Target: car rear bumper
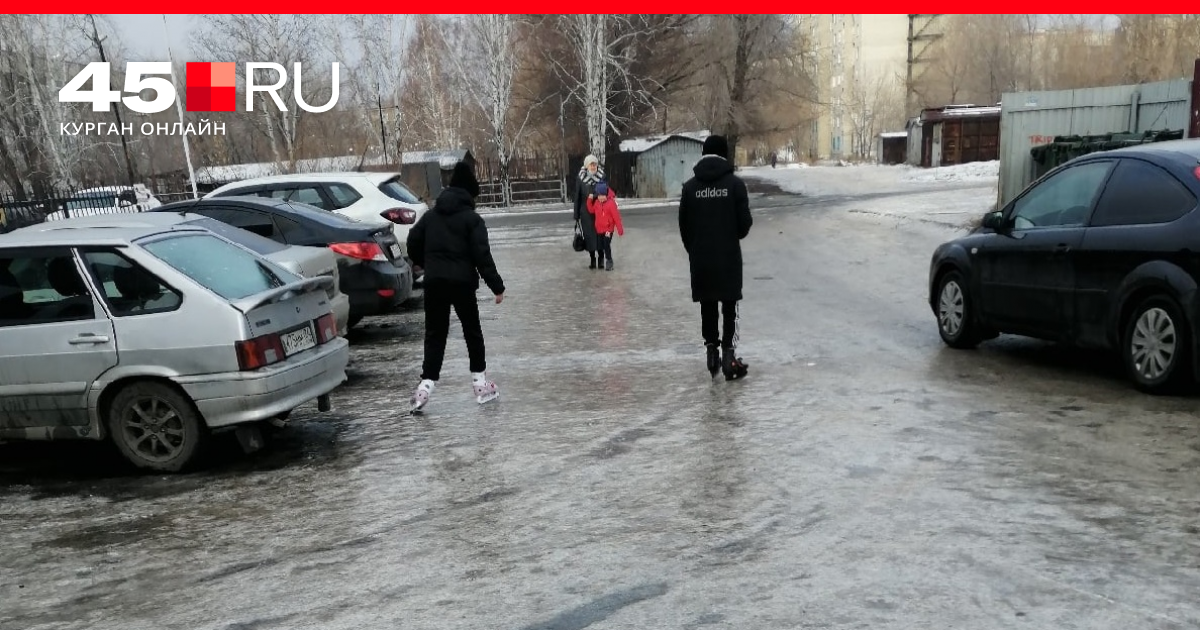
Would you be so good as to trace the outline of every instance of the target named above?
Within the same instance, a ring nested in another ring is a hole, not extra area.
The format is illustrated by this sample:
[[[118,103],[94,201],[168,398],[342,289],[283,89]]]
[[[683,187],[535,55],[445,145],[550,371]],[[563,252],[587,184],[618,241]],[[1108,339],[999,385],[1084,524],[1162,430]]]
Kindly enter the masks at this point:
[[[338,337],[315,349],[306,352],[310,354],[299,361],[252,371],[180,378],[176,380],[192,399],[209,427],[220,427],[264,420],[293,409],[335,389],[346,379],[345,369],[349,359],[349,344],[344,338]]]
[[[351,316],[359,317],[392,313],[412,295],[413,280],[410,266],[398,267],[389,262],[372,262],[372,263],[349,266],[341,273],[342,291],[349,296]]]

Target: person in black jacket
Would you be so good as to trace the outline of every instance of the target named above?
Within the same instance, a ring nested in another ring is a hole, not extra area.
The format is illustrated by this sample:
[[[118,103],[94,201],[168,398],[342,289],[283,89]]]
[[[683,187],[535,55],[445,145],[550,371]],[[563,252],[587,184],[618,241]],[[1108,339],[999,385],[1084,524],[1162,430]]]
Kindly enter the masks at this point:
[[[590,200],[594,200],[596,196],[595,189],[598,184],[605,181],[605,176],[603,168],[595,156],[589,154],[584,161],[584,165],[579,172],[574,201],[574,220],[579,226],[584,238],[585,250],[589,253],[590,261],[589,269],[603,268],[603,264],[597,266],[598,235],[595,228],[594,217],[588,212],[587,205]]]
[[[422,380],[412,398],[412,411],[418,412],[427,404],[439,379],[449,330],[450,310],[452,306],[460,320],[469,355],[474,391],[478,403],[483,404],[499,397],[497,385],[486,378],[485,345],[476,297],[481,275],[499,305],[504,297],[505,287],[491,254],[486,224],[474,209],[480,187],[470,166],[460,161],[455,167],[448,187],[440,194],[434,205],[410,230],[407,240],[409,254],[414,264],[424,268],[425,351]]]
[[[705,139],[701,158],[693,169],[695,175],[683,185],[679,209],[679,225],[682,241],[690,260],[692,300],[701,304],[702,333],[707,349],[708,369],[713,377],[719,370],[724,372],[727,381],[745,377],[749,366],[735,354],[738,340],[738,302],[743,299],[742,255],[740,241],[748,235],[752,225],[746,186],[735,174],[727,155],[728,149],[725,137],[714,135]],[[718,311],[724,320],[722,334],[718,337]],[[719,342],[723,352],[717,351]]]

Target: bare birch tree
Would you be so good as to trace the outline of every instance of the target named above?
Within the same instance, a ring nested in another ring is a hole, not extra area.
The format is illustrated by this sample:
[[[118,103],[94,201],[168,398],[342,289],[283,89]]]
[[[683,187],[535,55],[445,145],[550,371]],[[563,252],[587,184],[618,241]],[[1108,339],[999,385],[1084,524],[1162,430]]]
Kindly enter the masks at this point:
[[[307,15],[263,14],[211,14],[206,16],[207,27],[198,37],[201,48],[213,59],[243,63],[247,61],[269,61],[281,64],[287,72],[292,73],[295,63],[299,62],[310,69],[302,84],[302,96],[308,104],[320,102],[324,92],[327,98],[328,75],[321,72],[317,64],[326,65],[327,59],[323,60],[318,40],[329,32],[328,23],[324,17]],[[272,158],[280,167],[291,169],[296,161],[301,138],[300,127],[306,112],[298,108],[293,87],[302,78],[289,75],[290,84],[277,91],[286,111],[280,111],[268,94],[257,94],[254,101],[255,117],[269,142]],[[255,69],[255,83],[260,86],[280,79],[272,70]],[[244,73],[238,72],[238,81],[244,84]]]
[[[89,106],[58,102],[58,92],[87,62],[97,60],[90,56],[80,17],[73,15],[0,15],[0,63],[7,67],[5,89],[0,90],[0,167],[6,171],[4,179],[16,194],[24,194],[25,182],[29,183],[35,195],[43,195],[49,187],[77,184],[83,177],[87,160],[110,143],[101,137],[60,133],[61,125],[99,121]],[[100,24],[107,32],[111,26],[101,19]]]
[[[739,141],[745,134],[763,137],[780,132],[793,133],[814,98],[814,83],[809,73],[808,54],[799,25],[792,15],[710,15],[708,28],[701,31],[696,46],[697,54],[703,55],[710,61],[699,70],[704,81],[697,98],[707,104],[705,117],[713,131],[727,136],[731,160],[736,159]]]
[[[512,204],[512,191],[509,169],[510,162],[539,103],[526,103],[524,119],[513,121],[512,116],[517,113],[515,83],[519,70],[520,57],[519,50],[523,40],[520,18],[511,15],[495,14],[476,14],[460,18],[460,28],[453,31],[458,37],[448,47],[460,53],[451,57],[464,94],[470,97],[489,126],[489,142],[495,151],[500,167],[502,200],[505,207]]]
[[[851,132],[851,151],[853,156],[859,158],[870,157],[874,149],[875,139],[880,132],[891,130],[898,130],[902,128],[905,116],[903,92],[899,77],[883,72],[870,72],[850,83],[847,90],[846,103]]]
[[[566,40],[572,59],[566,60],[550,55],[547,60],[567,85],[567,98],[577,100],[584,110],[589,151],[604,162],[609,131],[617,131],[630,118],[612,107],[612,95],[621,92],[627,105],[634,101],[653,107],[650,87],[631,71],[639,50],[638,40],[651,32],[645,16],[583,13],[558,16],[557,25]]]
[[[403,100],[410,124],[408,133],[420,148],[445,150],[458,147],[461,136],[459,125],[462,105],[457,83],[448,58],[457,53],[448,49],[445,42],[456,39],[443,31],[457,27],[456,22],[421,13],[413,18],[412,37],[405,59],[408,68],[403,85]]]
[[[333,31],[331,48],[334,57],[342,62],[347,70],[342,79],[349,85],[355,118],[369,137],[385,136],[381,150],[385,161],[394,155],[396,164],[401,164],[403,148],[404,113],[401,107],[401,92],[406,74],[405,55],[409,39],[410,21],[408,14],[349,14],[343,16]]]

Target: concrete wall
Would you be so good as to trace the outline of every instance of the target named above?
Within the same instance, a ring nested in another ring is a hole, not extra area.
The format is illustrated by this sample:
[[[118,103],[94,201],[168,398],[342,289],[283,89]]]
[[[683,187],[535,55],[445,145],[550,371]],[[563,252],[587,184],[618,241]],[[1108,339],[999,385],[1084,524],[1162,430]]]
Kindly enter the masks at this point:
[[[1034,165],[1029,151],[1035,146],[1051,143],[1056,135],[1100,135],[1110,133],[1138,133],[1151,130],[1188,130],[1192,80],[1182,79],[1146,84],[1054,91],[1007,93],[1002,96],[1000,143],[1000,174],[998,200],[1002,205],[1011,200],[1033,181]]]

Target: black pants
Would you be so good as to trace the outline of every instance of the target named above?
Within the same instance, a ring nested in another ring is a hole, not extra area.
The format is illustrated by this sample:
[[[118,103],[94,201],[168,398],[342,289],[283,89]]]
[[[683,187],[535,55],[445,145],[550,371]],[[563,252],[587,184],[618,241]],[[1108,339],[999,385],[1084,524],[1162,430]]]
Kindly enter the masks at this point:
[[[723,319],[723,329],[719,340],[723,348],[735,348],[738,340],[738,301],[721,301],[720,306],[720,314]],[[714,345],[718,343],[718,301],[701,301],[702,332],[705,343]]]
[[[603,233],[597,233],[597,251],[599,264],[603,264],[606,257],[609,261],[613,260],[611,246],[613,238],[612,236],[607,236]]]
[[[476,290],[469,285],[427,284],[424,291],[425,329],[425,351],[422,378],[438,382],[444,357],[449,330],[450,312],[452,306],[460,320],[469,355],[471,373],[485,372],[485,342],[481,326]]]

